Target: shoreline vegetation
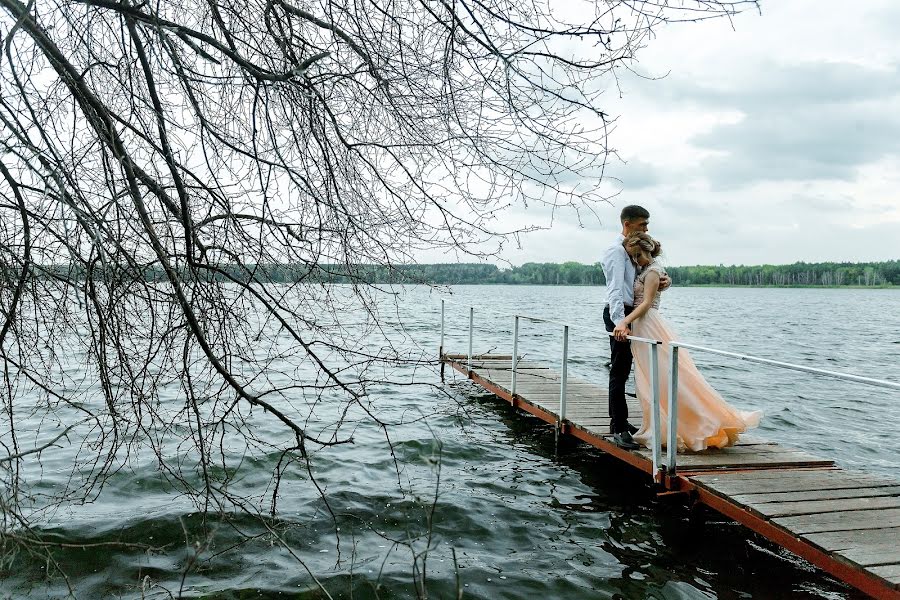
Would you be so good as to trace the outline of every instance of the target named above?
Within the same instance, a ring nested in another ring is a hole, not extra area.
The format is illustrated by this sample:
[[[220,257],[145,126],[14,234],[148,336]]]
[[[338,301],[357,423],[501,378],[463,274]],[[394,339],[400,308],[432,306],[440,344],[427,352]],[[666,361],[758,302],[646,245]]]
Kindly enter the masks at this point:
[[[207,281],[223,281],[293,283],[470,285],[537,285],[598,286],[606,283],[600,263],[588,265],[575,262],[559,263],[526,263],[517,267],[501,268],[494,264],[473,263],[417,264],[410,265],[388,264],[259,264],[233,264],[217,265],[215,270],[207,273]],[[731,287],[852,288],[883,289],[900,287],[900,260],[880,262],[854,263],[796,263],[788,265],[730,266],[683,266],[666,268],[676,287]],[[91,279],[132,279],[163,282],[167,276],[157,264],[129,268],[113,267],[92,269]],[[35,267],[46,276],[68,280],[85,280],[87,273],[83,265],[58,265]],[[183,269],[183,277],[190,278]]]
[[[348,283],[361,280],[373,283],[428,283],[442,285],[606,285],[606,280],[599,262],[590,265],[574,262],[559,263],[526,263],[517,267],[500,268],[496,265],[475,263],[403,265],[323,265],[319,276],[332,283]],[[722,265],[714,266],[702,265],[666,268],[675,286],[745,287],[886,288],[900,286],[900,260],[893,261],[858,263],[795,263],[790,265],[728,266]]]
[[[486,285],[605,285],[605,280],[600,263],[588,265],[575,262],[559,263],[526,263],[517,267],[501,268],[495,265],[475,263],[402,265],[321,265],[316,269],[320,272],[312,277],[335,283],[349,283],[360,280],[375,283],[427,283],[443,285],[477,284]],[[732,266],[692,266],[666,267],[676,286],[744,287],[889,288],[900,286],[900,260],[880,262],[854,263],[796,263],[788,265]],[[292,280],[285,272],[283,281]]]
[[[559,263],[526,263],[521,266],[502,268],[492,264],[474,263],[423,264],[407,265],[345,264],[263,264],[221,267],[237,279],[279,282],[394,284],[479,285],[606,285],[600,262],[589,265],[574,262]],[[809,263],[799,262],[787,265],[761,265],[755,266],[735,265],[666,267],[675,286],[747,287],[862,288],[891,288],[900,286],[900,260],[879,262],[853,263]],[[147,266],[143,275],[149,279],[165,278],[163,273],[153,266]]]

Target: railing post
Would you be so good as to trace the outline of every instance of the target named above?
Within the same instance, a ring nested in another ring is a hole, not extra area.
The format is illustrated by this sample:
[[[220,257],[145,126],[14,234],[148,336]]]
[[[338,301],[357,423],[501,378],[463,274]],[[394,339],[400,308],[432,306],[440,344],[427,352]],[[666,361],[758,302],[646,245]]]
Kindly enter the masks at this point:
[[[667,428],[668,432],[667,447],[666,468],[668,476],[674,476],[676,469],[677,441],[677,424],[678,400],[677,396],[678,386],[678,352],[679,348],[676,342],[672,342],[670,346],[669,374],[668,407],[668,417]]]
[[[512,367],[511,380],[511,395],[514,397],[516,393],[517,373],[518,338],[519,334],[519,315],[514,316],[513,341],[513,347],[511,367]]]
[[[475,307],[470,306],[469,317],[469,326],[468,349],[468,359],[467,370],[471,372],[472,368],[473,337],[474,308]]]
[[[442,297],[441,302],[441,313],[440,334],[439,357],[443,360],[443,351],[445,335],[445,301]]]
[[[659,482],[661,455],[660,414],[660,394],[658,360],[658,344],[654,342],[649,344],[650,354],[650,377],[652,389],[652,401],[651,405],[652,427],[652,451],[653,473],[654,481]]]
[[[566,417],[567,385],[567,370],[568,350],[569,326],[565,325],[563,329],[563,340],[562,351],[561,374],[560,401],[559,418],[559,429]]]
[[[439,353],[440,369],[440,373],[441,381],[444,382],[444,371],[445,365],[443,348],[444,350],[445,328],[445,301],[442,297],[441,302],[441,314],[440,337]]]

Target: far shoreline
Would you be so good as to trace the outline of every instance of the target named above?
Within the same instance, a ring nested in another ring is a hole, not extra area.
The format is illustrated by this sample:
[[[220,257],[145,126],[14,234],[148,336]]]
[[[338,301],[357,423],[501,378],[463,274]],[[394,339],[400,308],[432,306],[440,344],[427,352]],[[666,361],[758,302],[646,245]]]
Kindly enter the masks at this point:
[[[671,288],[718,288],[741,289],[857,289],[874,290],[883,289],[900,290],[900,286],[888,284],[870,285],[814,285],[810,284],[796,285],[749,285],[727,284],[680,284],[674,281]],[[543,283],[472,282],[462,283],[402,282],[394,282],[404,285],[453,286],[488,286],[511,287],[605,287],[605,284],[565,284]]]

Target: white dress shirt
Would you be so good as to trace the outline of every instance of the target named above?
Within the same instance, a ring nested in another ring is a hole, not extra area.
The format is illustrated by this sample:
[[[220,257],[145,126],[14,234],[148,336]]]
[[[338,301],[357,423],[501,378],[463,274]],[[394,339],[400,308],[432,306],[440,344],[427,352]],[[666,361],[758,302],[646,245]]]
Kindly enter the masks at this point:
[[[602,259],[602,268],[606,278],[607,300],[609,307],[611,320],[617,325],[625,318],[625,306],[633,306],[634,283],[636,271],[635,265],[622,245],[625,238],[621,233],[616,236],[614,243],[607,248]]]

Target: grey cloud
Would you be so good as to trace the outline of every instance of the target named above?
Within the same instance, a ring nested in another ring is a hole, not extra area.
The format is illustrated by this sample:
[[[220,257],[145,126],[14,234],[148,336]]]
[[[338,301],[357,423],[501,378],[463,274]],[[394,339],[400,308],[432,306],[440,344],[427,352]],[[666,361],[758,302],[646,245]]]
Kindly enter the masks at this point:
[[[788,65],[764,65],[759,77],[750,80],[748,87],[745,82],[742,97],[743,101],[753,101],[765,104],[770,103],[843,103],[885,98],[900,94],[900,73],[895,66],[885,70],[866,68],[859,65],[844,63],[827,63],[823,62]]]
[[[787,64],[763,62],[736,67],[730,74],[719,74],[714,84],[693,82],[676,75],[639,84],[640,92],[659,102],[707,107],[712,110],[741,112],[745,117],[737,123],[720,125],[689,140],[697,147],[715,151],[720,155],[706,161],[700,169],[713,186],[730,188],[766,180],[853,180],[857,167],[900,151],[900,71],[895,65],[887,69],[876,69],[853,64],[832,62]]]
[[[703,168],[711,183],[725,188],[763,180],[812,180],[819,179],[850,180],[854,178],[857,167],[877,160],[886,155],[900,152],[900,123],[892,111],[879,114],[870,107],[822,105],[769,107],[750,112],[739,123],[722,125],[692,139],[692,144],[724,154],[706,161]]]

